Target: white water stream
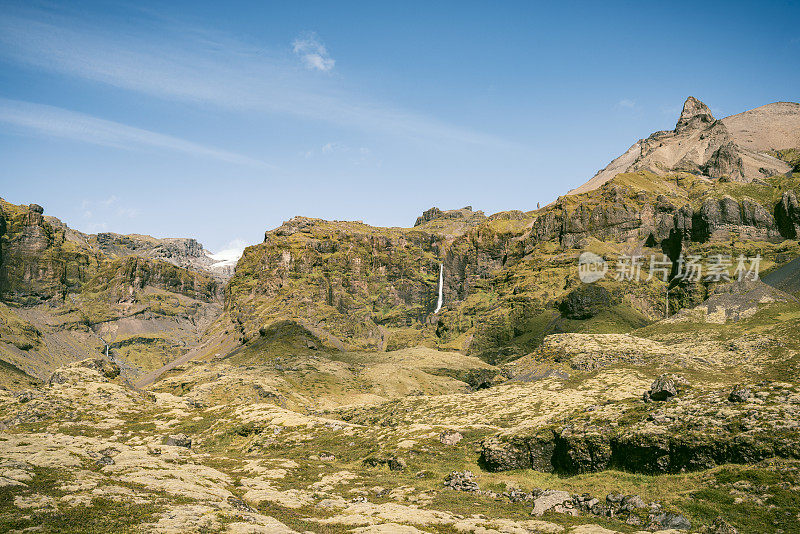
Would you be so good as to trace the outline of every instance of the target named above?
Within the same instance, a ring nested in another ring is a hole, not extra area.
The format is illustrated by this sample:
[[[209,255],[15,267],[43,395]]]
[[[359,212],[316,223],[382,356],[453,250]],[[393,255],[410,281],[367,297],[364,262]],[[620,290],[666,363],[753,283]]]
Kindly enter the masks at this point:
[[[440,264],[440,269],[438,289],[438,297],[437,306],[434,312],[434,314],[439,312],[443,304],[443,264]]]

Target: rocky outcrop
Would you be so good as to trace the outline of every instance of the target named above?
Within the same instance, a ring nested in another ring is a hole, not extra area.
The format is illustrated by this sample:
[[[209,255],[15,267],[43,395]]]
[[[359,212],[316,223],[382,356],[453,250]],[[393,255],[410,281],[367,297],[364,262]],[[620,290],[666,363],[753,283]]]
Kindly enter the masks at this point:
[[[120,369],[118,365],[101,358],[89,358],[56,370],[51,376],[48,381],[49,385],[65,384],[73,382],[96,381],[107,381],[112,380],[120,375]]]
[[[439,269],[438,248],[441,241],[436,235],[422,230],[406,231],[399,229],[374,228],[359,222],[333,222],[297,217],[266,233],[264,243],[247,248],[227,289],[226,306],[243,325],[248,337],[253,337],[256,329],[277,319],[295,317],[313,324],[336,336],[358,345],[377,347],[391,345],[382,327],[404,327],[422,324],[436,307]]]
[[[220,266],[207,250],[194,238],[155,238],[144,235],[122,235],[108,232],[100,233],[95,236],[86,236],[88,243],[95,245],[106,255],[113,258],[131,256],[137,256],[148,259],[154,259],[164,261],[180,267],[212,275],[221,281],[227,281],[232,274],[232,266]]]
[[[689,204],[677,207],[662,195],[644,202],[634,202],[630,192],[613,184],[604,186],[601,202],[584,202],[571,209],[564,204],[558,203],[534,221],[531,229],[525,237],[527,251],[543,241],[558,240],[563,247],[573,247],[589,236],[604,241],[624,241],[630,239],[646,241],[649,246],[661,246],[667,255],[676,256],[682,241],[727,240],[732,232],[742,239],[763,240],[776,240],[794,231],[795,225],[800,223],[800,214],[794,194],[786,194],[775,210],[775,218],[767,208],[753,200],[745,198],[737,200],[727,195],[719,199],[709,198],[696,210]]]
[[[135,256],[131,256],[105,263],[96,275],[89,280],[85,287],[86,291],[92,291],[101,290],[115,296],[119,300],[130,298],[134,293],[147,287],[157,288],[188,296],[200,300],[209,302],[218,298],[221,291],[220,283],[210,275],[193,272],[163,261],[149,260]]]
[[[780,202],[775,206],[774,213],[774,218],[777,229],[784,238],[795,239],[800,233],[800,206],[795,191],[790,190],[783,192]]]
[[[699,166],[699,170],[705,175],[726,180],[742,181],[744,176],[744,168],[742,158],[733,142],[727,142],[716,149],[705,163]],[[762,174],[770,175],[769,171]]]
[[[800,458],[800,446],[796,441],[796,433],[766,434],[708,433],[701,430],[670,433],[656,433],[631,429],[616,431],[609,427],[567,428],[556,430],[525,438],[489,438],[482,443],[480,462],[489,472],[531,468],[540,471],[571,475],[613,469],[653,474],[700,470],[728,463],[754,463],[769,457]]]
[[[690,95],[685,102],[680,116],[675,128],[675,133],[680,133],[690,129],[698,129],[705,128],[714,123],[715,120],[709,108],[703,103],[694,97]]]
[[[742,239],[767,240],[780,237],[781,233],[776,225],[775,220],[768,210],[759,204],[749,199],[738,201],[728,196],[718,199],[708,199],[703,203],[696,218],[693,219],[693,225],[692,234],[693,240],[703,242],[712,238],[727,239],[731,232],[737,235]]]
[[[626,172],[646,171],[661,175],[680,171],[722,180],[746,182],[786,173],[791,167],[767,152],[798,146],[797,126],[800,122],[800,105],[788,103],[772,104],[756,110],[716,121],[707,105],[691,96],[686,100],[674,130],[656,132],[647,138],[638,141],[623,154],[600,171],[585,184],[573,190],[570,194],[584,193],[599,188],[619,174]]]
[[[424,211],[422,215],[416,219],[414,226],[416,227],[431,221],[440,220],[462,220],[468,223],[472,226],[475,226],[486,220],[486,217],[482,211],[473,211],[472,206],[467,206],[460,209],[442,211],[437,207],[433,207],[428,210]]]
[[[34,303],[62,296],[68,291],[77,287],[88,278],[93,266],[97,265],[97,259],[91,251],[67,245],[64,230],[49,223],[43,215],[44,211],[40,205],[17,206],[0,201],[2,205],[0,241],[0,299],[22,303]]]
[[[615,300],[610,292],[601,286],[593,284],[590,285],[584,284],[571,291],[559,304],[559,308],[563,316],[570,319],[586,319],[595,316],[603,309],[613,304]]]

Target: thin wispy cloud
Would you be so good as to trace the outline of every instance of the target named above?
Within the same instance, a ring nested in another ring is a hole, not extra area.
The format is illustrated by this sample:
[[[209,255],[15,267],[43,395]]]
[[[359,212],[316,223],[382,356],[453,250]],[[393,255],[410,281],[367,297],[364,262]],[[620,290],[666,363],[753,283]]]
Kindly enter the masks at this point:
[[[138,25],[136,32],[104,30],[97,25],[83,24],[74,19],[39,14],[35,15],[0,15],[0,57],[19,63],[164,99],[218,107],[245,113],[274,113],[332,123],[338,126],[411,138],[508,147],[517,147],[508,141],[463,127],[451,125],[431,117],[366,99],[334,77],[310,77],[305,70],[299,72],[291,58],[267,53],[261,48],[200,30]],[[301,39],[294,42],[299,54],[320,56],[310,60],[315,69],[331,69],[334,64],[321,43]]]
[[[324,154],[331,154],[335,152],[340,151],[339,152],[348,150],[347,146],[341,143],[337,143],[331,142],[333,143],[328,143],[322,146],[321,151]]]
[[[172,151],[236,164],[261,167],[267,167],[266,163],[235,153],[194,143],[183,139],[131,126],[52,106],[8,99],[0,98],[0,122],[20,128],[28,132],[43,136],[61,138],[91,144],[129,150],[156,149]],[[109,205],[115,201],[111,198]]]
[[[637,107],[636,102],[630,99],[622,99],[617,103],[617,107],[619,108],[626,109],[634,109]]]
[[[381,160],[374,158],[370,149],[366,147],[352,147],[346,144],[338,142],[330,142],[323,145],[318,149],[312,149],[304,152],[302,156],[306,159],[310,159],[318,156],[326,158],[336,157],[341,160],[346,161],[353,165],[358,165],[373,164],[376,166],[381,166]]]
[[[109,197],[101,199],[93,199],[85,198],[81,203],[82,217],[84,220],[80,225],[83,230],[90,233],[94,233],[107,231],[109,227],[108,220],[125,218],[130,220],[139,216],[139,209],[125,205],[117,196],[112,194]]]
[[[293,41],[293,50],[296,55],[301,58],[306,68],[326,72],[331,71],[335,65],[335,60],[331,58],[325,45],[321,42],[316,34],[312,32],[304,34]]]

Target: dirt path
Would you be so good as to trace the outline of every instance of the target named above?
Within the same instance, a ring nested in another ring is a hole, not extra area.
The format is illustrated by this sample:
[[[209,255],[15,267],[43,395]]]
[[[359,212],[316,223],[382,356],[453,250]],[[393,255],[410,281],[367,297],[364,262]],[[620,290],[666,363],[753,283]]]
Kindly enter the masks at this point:
[[[160,368],[150,372],[142,377],[139,381],[133,385],[137,388],[144,388],[152,384],[163,374],[198,357],[205,356],[213,352],[221,355],[226,354],[238,346],[238,342],[235,336],[228,335],[211,338],[202,344],[194,348],[185,354]]]

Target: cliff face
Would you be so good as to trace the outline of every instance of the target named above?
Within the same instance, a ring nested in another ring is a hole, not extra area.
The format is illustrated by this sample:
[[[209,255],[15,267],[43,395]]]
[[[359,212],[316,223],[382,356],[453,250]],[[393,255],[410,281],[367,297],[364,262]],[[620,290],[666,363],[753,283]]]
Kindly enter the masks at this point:
[[[211,301],[216,298],[220,283],[209,281],[210,273],[195,272],[194,274],[160,259],[200,258],[206,253],[195,239],[156,240],[147,236],[123,236],[114,234],[84,235],[69,229],[59,221],[44,217],[42,207],[38,205],[16,206],[3,202],[0,207],[0,291],[3,300],[27,305],[51,299],[63,299],[68,293],[81,291],[83,286],[105,271],[105,264],[126,257],[131,261],[117,262],[121,269],[120,283],[142,288],[148,285]]]
[[[435,251],[438,244],[436,237],[423,231],[376,228],[359,223],[328,222],[315,219],[295,218],[275,230],[267,232],[263,243],[247,249],[237,265],[235,274],[228,287],[226,305],[243,327],[247,337],[252,337],[261,326],[281,316],[301,319],[325,327],[333,336],[340,337],[357,346],[383,347],[388,343],[382,326],[403,327],[421,323],[436,305],[438,266]]]
[[[229,279],[232,272],[228,269],[220,267],[203,245],[193,238],[163,238],[159,239],[144,235],[123,235],[111,233],[100,233],[95,236],[88,236],[88,242],[110,257],[116,257],[135,256],[167,262],[179,267],[212,275],[223,285]]]
[[[800,184],[799,177],[776,176],[756,185],[713,180],[688,173],[657,174],[640,172],[621,174],[597,190],[564,198],[536,212],[506,212],[486,217],[460,211],[427,210],[413,228],[376,228],[359,223],[331,222],[298,217],[266,233],[264,243],[247,249],[226,293],[226,305],[247,340],[253,338],[260,328],[282,318],[299,319],[349,346],[382,349],[424,344],[479,354],[491,363],[522,354],[536,346],[548,332],[583,330],[598,320],[613,332],[628,330],[663,315],[663,284],[655,282],[636,284],[608,279],[601,282],[611,295],[609,306],[595,308],[597,316],[578,321],[560,314],[560,304],[577,286],[577,256],[586,249],[602,254],[612,265],[622,255],[666,254],[675,261],[679,255],[721,250],[735,257],[756,248],[767,262],[783,259],[797,244],[784,241],[796,235],[799,218],[795,190]],[[710,289],[702,283],[676,289],[672,309],[702,300]],[[435,315],[439,262],[444,268],[443,309]],[[685,129],[704,123],[702,118],[688,119]]]
[[[27,206],[18,206],[2,203],[0,207],[0,280],[0,292],[5,299],[24,301],[45,299],[66,293],[70,289],[78,286],[88,278],[90,269],[97,264],[97,259],[90,251],[67,241],[63,230],[54,227],[45,220],[42,207],[34,204]]]
[[[193,239],[156,240],[147,236],[122,236],[114,234],[86,235],[71,229],[57,219],[45,216],[41,205],[19,206],[0,201],[0,332],[0,358],[31,375],[45,378],[57,366],[104,351],[105,346],[123,342],[126,349],[117,351],[124,374],[130,379],[174,359],[198,342],[204,329],[221,312],[222,284],[219,278],[195,265],[191,269],[178,266],[186,258],[204,258],[205,250]]]

